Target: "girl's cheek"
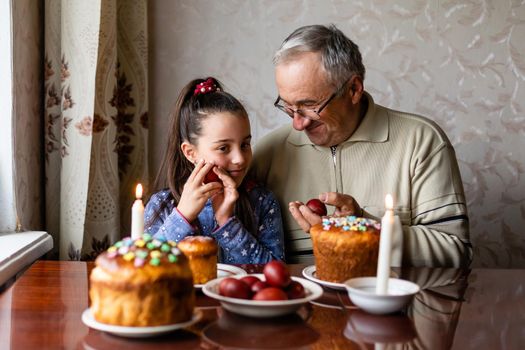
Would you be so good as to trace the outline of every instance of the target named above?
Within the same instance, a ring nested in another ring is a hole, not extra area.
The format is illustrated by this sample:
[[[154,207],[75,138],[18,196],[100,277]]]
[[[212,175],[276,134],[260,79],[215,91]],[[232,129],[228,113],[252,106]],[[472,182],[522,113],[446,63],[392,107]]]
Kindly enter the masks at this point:
[[[225,168],[227,164],[227,163],[224,158],[225,157],[213,157],[213,158],[208,161],[210,161],[214,163],[216,165],[222,168]]]

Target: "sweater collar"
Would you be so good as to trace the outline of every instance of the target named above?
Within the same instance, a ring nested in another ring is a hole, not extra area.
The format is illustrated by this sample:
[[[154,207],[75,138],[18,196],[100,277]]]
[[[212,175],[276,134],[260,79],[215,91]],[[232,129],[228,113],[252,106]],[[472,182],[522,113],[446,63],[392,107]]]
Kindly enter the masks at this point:
[[[387,141],[389,128],[388,121],[388,116],[385,108],[377,108],[371,95],[365,91],[363,97],[367,99],[368,103],[368,109],[363,119],[350,138],[343,142],[342,144],[361,141],[370,142],[383,142]],[[287,141],[297,146],[304,145],[314,145],[307,136],[305,132],[296,130],[292,128]]]

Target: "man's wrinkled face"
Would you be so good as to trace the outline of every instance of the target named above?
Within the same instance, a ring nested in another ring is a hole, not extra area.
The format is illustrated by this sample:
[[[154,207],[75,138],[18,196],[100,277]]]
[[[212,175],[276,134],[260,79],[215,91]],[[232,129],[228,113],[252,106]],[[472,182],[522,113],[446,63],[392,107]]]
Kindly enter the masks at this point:
[[[281,63],[275,67],[276,84],[282,104],[295,110],[300,109],[312,109],[316,110],[326,102],[339,87],[329,83],[318,53],[307,52],[291,61]],[[299,131],[304,131],[312,143],[327,147],[335,145],[349,138],[347,125],[349,120],[347,90],[343,88],[341,96],[335,96],[319,114],[320,120],[313,120],[305,118],[297,113],[293,114],[293,127]]]

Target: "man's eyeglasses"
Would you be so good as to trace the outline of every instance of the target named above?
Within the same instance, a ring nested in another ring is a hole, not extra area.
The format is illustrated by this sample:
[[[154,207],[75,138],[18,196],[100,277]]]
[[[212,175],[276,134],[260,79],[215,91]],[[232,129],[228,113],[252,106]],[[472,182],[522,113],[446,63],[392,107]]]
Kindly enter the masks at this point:
[[[281,103],[281,98],[279,95],[274,103],[274,106],[282,111],[286,114],[293,119],[296,113],[303,118],[314,120],[320,120],[320,114],[325,107],[339,94],[346,85],[346,83],[351,79],[349,79],[344,83],[317,109],[304,108],[302,109],[294,109],[287,105]]]

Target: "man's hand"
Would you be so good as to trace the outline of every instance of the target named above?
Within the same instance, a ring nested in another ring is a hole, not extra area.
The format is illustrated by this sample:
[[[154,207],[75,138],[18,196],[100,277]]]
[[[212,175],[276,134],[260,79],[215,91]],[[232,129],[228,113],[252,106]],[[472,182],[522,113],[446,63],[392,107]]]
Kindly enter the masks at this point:
[[[303,203],[298,201],[294,201],[289,203],[289,210],[295,220],[298,224],[305,232],[309,232],[310,228],[314,225],[319,223],[322,221],[321,216],[316,214],[309,208]]]
[[[362,216],[363,211],[359,205],[352,196],[335,192],[328,192],[319,194],[319,199],[324,203],[335,207],[334,215],[349,215]],[[309,232],[312,226],[321,222],[322,218],[311,210],[303,203],[298,201],[289,202],[289,210],[295,220],[298,224],[305,232]]]
[[[334,215],[349,215],[362,216],[363,212],[362,208],[359,205],[352,196],[335,192],[328,192],[319,194],[319,199],[323,202],[328,205],[334,206],[335,210]]]

